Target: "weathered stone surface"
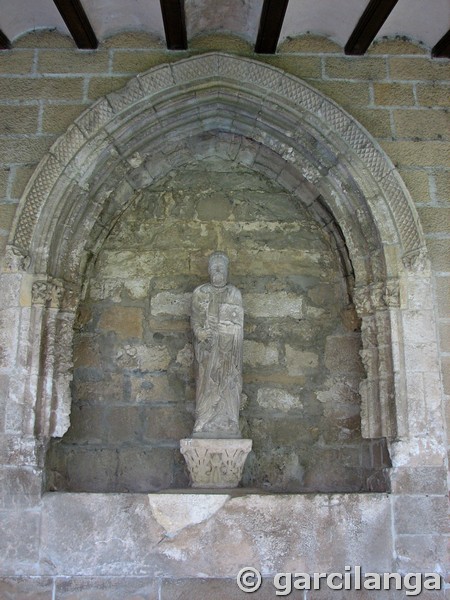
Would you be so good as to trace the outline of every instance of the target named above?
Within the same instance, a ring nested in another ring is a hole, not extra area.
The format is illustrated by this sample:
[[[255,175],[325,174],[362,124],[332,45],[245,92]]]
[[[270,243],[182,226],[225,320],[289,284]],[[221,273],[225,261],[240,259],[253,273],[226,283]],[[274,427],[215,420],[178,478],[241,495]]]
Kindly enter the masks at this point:
[[[243,357],[244,363],[250,367],[277,365],[279,360],[279,353],[277,348],[273,345],[265,345],[264,343],[248,340],[244,340]]]
[[[415,493],[432,494],[445,494],[447,489],[444,473],[446,473],[445,467],[417,467],[413,468],[403,467],[399,467],[392,472],[391,479],[392,491],[398,494],[411,494]]]
[[[131,338],[140,338],[142,335],[142,313],[139,308],[131,307],[122,307],[117,306],[107,309],[102,315],[99,322],[99,328],[108,331],[114,331],[119,337],[128,339]]]
[[[33,575],[38,573],[39,547],[40,512],[36,510],[17,510],[13,511],[0,511],[0,519],[2,534],[0,537],[0,554],[2,557],[0,573],[5,576]]]
[[[293,409],[298,410],[303,408],[303,404],[299,397],[288,393],[281,389],[271,388],[260,388],[257,393],[257,403],[263,408],[275,410],[284,412],[288,412]]]
[[[162,292],[151,298],[151,311],[152,315],[158,315],[185,316],[189,316],[191,312],[191,306],[192,294],[187,293],[181,294],[176,294],[169,292]]]
[[[100,489],[111,492],[116,491],[115,476],[118,466],[118,458],[117,451],[108,447],[102,447],[94,450],[85,446],[79,451],[74,451],[74,447],[69,445],[54,463],[54,467],[57,472],[56,476],[54,489],[70,489],[78,492],[85,491],[94,492]]]
[[[120,364],[127,368],[137,368],[142,372],[153,372],[166,370],[168,368],[171,358],[166,347],[161,345],[151,346],[146,346],[141,344],[137,345],[127,345],[118,351],[117,358]]]
[[[0,366],[5,369],[10,368],[14,365],[14,361],[17,351],[18,333],[13,324],[18,322],[20,311],[10,308],[12,309],[0,310]]]
[[[2,491],[0,498],[0,509],[23,508],[32,507],[39,504],[42,488],[42,474],[40,470],[26,466],[18,467],[9,466],[7,467],[0,467],[0,488]]]
[[[306,592],[306,596],[307,600],[328,600],[331,598],[338,600],[347,600],[347,598],[351,600],[378,600],[381,596],[387,600],[402,600],[412,596],[406,596],[406,588],[397,590],[393,581],[388,591],[381,590],[381,591],[371,589],[353,590],[332,591],[323,584],[320,590],[313,590]],[[444,591],[429,591],[423,590],[419,596],[425,600],[445,600],[446,595]],[[419,589],[414,578],[409,584],[411,590]],[[367,570],[368,573],[373,571]],[[330,593],[334,594],[330,597]]]
[[[165,373],[159,373],[154,375],[140,374],[130,376],[130,401],[140,403],[149,403],[153,404],[173,402],[180,402],[181,389],[177,394],[178,390],[170,385],[170,381]]]
[[[168,581],[162,582],[161,595],[161,600],[190,600],[194,598],[197,600],[242,600],[249,595],[240,590],[236,583],[236,579],[217,579],[211,578],[205,579],[199,578],[197,579],[187,579]],[[271,585],[271,581],[267,579],[253,596],[258,600],[272,600],[280,596],[275,596],[275,588]]]
[[[76,575],[82,570],[84,575],[145,575],[149,570],[147,565],[149,553],[161,537],[163,530],[153,519],[148,508],[148,499],[144,496],[75,494],[71,495],[49,494],[43,498],[42,527],[41,533],[42,545],[42,569],[50,573],[59,573],[67,575]],[[157,556],[153,556],[155,572],[159,570]],[[90,556],[89,564],[86,563],[86,555]]]
[[[244,565],[254,566],[265,576],[280,571],[295,571],[310,572],[342,569],[343,564],[360,565],[367,570],[382,572],[393,569],[390,500],[387,496],[378,494],[354,495],[315,495],[273,496],[249,495],[224,499],[223,495],[156,495],[149,498],[140,495],[64,494],[49,494],[43,498],[41,570],[74,575],[82,568],[85,575],[139,575],[143,576],[235,578],[238,571]],[[329,537],[323,533],[333,527],[333,544],[329,544]],[[190,496],[195,507],[186,512]],[[91,558],[86,564],[86,552]]]
[[[355,372],[363,373],[363,368],[359,356],[359,352],[361,345],[361,341],[359,335],[347,336],[329,336],[326,341],[325,358],[325,366],[333,373],[338,373]]]
[[[147,577],[85,577],[57,578],[55,583],[56,595],[56,600],[159,600],[159,582]]]
[[[143,424],[143,419],[142,408],[138,406],[131,406],[125,411],[119,407],[114,407],[106,411],[104,422],[104,436],[112,444],[119,446],[131,439],[140,439],[142,434]]]
[[[293,376],[300,375],[311,371],[317,369],[319,362],[319,358],[317,354],[313,352],[298,350],[290,346],[286,346],[286,364],[288,373]]]
[[[156,407],[148,409],[141,413],[143,421],[143,438],[152,443],[158,440],[170,441],[169,440],[177,442],[182,438],[188,436],[192,432],[193,422],[192,415],[186,414],[184,407],[177,405],[173,405],[169,407]]]
[[[80,380],[75,380],[74,387],[76,397],[79,403],[102,403],[106,402],[123,388],[124,384],[124,378],[122,373],[116,373],[107,378],[96,380],[88,380],[84,379]]]
[[[182,460],[177,449],[168,447],[149,447],[141,444],[130,447],[125,447],[120,450],[118,458],[119,462],[112,491],[125,492],[152,492],[173,487],[187,487],[187,478],[180,467],[177,472],[177,459]],[[96,489],[103,489],[98,485]]]
[[[4,600],[53,600],[53,595],[54,583],[51,578],[34,576],[36,577],[0,577],[0,597]]]
[[[425,535],[399,535],[396,537],[397,569],[401,572],[440,572],[444,575],[448,559],[447,547],[442,537],[438,534],[427,534]],[[440,571],[441,567],[445,570]],[[414,519],[413,515],[410,516]]]
[[[399,496],[394,499],[394,514],[396,531],[400,534],[431,534],[449,531],[448,510],[448,504],[446,496]],[[410,515],[414,515],[413,520]]]
[[[244,307],[245,313],[252,317],[259,318],[291,317],[297,319],[302,318],[302,298],[286,292],[276,292],[269,295],[265,294],[261,294],[249,293],[244,296]]]
[[[106,419],[107,415],[105,408],[101,405],[77,404],[71,408],[71,426],[66,435],[66,439],[68,442],[77,440],[78,442],[96,444],[106,440],[108,435],[107,423]]]

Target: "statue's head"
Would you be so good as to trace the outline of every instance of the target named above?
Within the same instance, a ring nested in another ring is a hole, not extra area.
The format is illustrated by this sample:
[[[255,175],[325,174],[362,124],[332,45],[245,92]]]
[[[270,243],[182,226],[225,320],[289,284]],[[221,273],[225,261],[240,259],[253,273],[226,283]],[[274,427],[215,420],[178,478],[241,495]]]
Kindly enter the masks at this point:
[[[214,252],[209,256],[208,271],[210,276],[211,282],[215,287],[221,287],[225,286],[227,282],[228,272],[228,265],[229,261],[227,255],[222,252]]]

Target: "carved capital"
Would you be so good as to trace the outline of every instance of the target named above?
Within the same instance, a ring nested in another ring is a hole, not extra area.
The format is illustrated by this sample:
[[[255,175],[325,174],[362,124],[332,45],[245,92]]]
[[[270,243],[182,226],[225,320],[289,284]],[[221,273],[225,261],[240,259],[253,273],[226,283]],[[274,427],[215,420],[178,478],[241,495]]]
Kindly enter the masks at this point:
[[[421,272],[422,271],[427,270],[429,265],[426,250],[422,247],[413,250],[403,255],[402,260],[404,267],[409,271]]]
[[[10,273],[12,272],[25,271],[27,270],[31,262],[31,258],[27,255],[19,248],[13,245],[8,245],[5,250],[4,257],[2,261],[3,267],[3,271]]]
[[[383,310],[389,307],[398,307],[400,304],[400,299],[399,282],[395,278],[385,282],[381,282],[368,285],[356,287],[354,293],[354,301],[360,316],[366,316],[372,314],[377,311]]]
[[[392,279],[387,281],[383,296],[383,300],[386,306],[392,308],[398,308],[400,305],[400,287],[398,279]]]
[[[203,488],[230,488],[237,487],[241,478],[245,461],[252,447],[252,441],[248,439],[184,439],[180,441],[180,449],[186,461],[191,477],[192,487]]]
[[[356,287],[354,291],[354,300],[358,313],[362,316],[373,314],[374,311],[385,308],[385,304],[383,299],[385,290],[382,282],[368,285]]]
[[[32,289],[32,303],[36,305],[48,305],[52,307],[59,307],[60,305],[64,290],[60,284],[43,280],[33,282]]]
[[[79,300],[79,290],[72,287],[65,287],[61,296],[61,309],[65,311],[71,312],[75,312],[77,308]]]
[[[360,316],[363,316],[371,314],[372,310],[370,291],[370,286],[359,286],[355,287],[353,297],[354,303]]]
[[[386,305],[384,300],[385,294],[385,283],[377,283],[370,286],[370,293],[371,303],[374,310],[379,310],[385,308]]]

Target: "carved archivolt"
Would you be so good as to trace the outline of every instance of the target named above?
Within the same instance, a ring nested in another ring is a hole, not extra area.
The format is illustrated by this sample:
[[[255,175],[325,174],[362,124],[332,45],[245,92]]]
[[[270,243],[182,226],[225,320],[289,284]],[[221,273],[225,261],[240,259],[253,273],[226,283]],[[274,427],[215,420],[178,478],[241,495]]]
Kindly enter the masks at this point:
[[[21,336],[25,348],[33,348],[37,377],[41,377],[40,365],[49,364],[46,374],[53,373],[53,384],[48,380],[31,397],[43,437],[62,434],[68,422],[70,365],[66,358],[71,355],[71,321],[89,264],[108,232],[138,192],[169,172],[191,161],[214,156],[246,165],[274,179],[299,201],[304,203],[328,232],[339,255],[349,287],[349,303],[353,301],[363,320],[363,358],[368,377],[361,389],[363,430],[367,436],[395,436],[400,431],[408,432],[407,389],[404,354],[398,351],[403,333],[401,322],[402,300],[400,291],[410,276],[420,274],[426,290],[428,273],[424,239],[413,204],[393,164],[367,133],[350,115],[304,82],[270,66],[251,60],[214,52],[158,67],[132,79],[122,91],[108,95],[89,108],[50,149],[27,186],[18,210],[7,254],[11,259],[5,269],[27,274],[35,329],[30,328],[28,347],[26,335]],[[18,311],[18,328],[26,322]],[[404,421],[400,429],[395,419]]]
[[[334,103],[302,81],[270,66],[248,59],[214,53],[190,58],[176,63],[155,68],[131,80],[121,92],[113,93],[97,102],[75,121],[74,125],[56,142],[38,168],[23,197],[10,242],[25,255],[36,253],[36,235],[53,235],[55,226],[54,213],[62,215],[61,204],[75,196],[79,202],[90,202],[96,186],[94,171],[101,164],[106,169],[106,159],[127,176],[132,171],[134,150],[142,149],[142,139],[147,138],[144,154],[152,154],[152,142],[174,129],[181,131],[183,121],[195,132],[195,124],[202,122],[200,130],[205,131],[204,114],[221,129],[250,137],[270,148],[299,170],[304,178],[314,184],[322,183],[338,159],[351,171],[358,172],[356,176],[380,232],[386,229],[385,216],[390,220],[391,233],[405,261],[406,267],[414,267],[414,258],[423,254],[424,243],[411,200],[393,165],[360,125]],[[141,125],[147,123],[147,132],[133,129],[139,118]],[[136,140],[134,149],[129,139]]]

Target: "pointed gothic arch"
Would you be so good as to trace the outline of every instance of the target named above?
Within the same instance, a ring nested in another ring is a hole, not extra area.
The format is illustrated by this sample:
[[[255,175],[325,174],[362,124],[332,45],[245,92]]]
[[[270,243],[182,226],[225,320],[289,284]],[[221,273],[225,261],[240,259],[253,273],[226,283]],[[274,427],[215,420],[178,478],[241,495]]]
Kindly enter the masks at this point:
[[[69,424],[72,332],[74,316],[92,258],[136,192],[178,167],[211,154],[243,164],[272,177],[310,210],[330,233],[348,281],[349,298],[362,318],[363,358],[367,374],[361,389],[363,436],[389,438],[394,465],[406,464],[411,456],[425,449],[424,435],[435,456],[442,453],[441,432],[426,418],[441,402],[433,308],[428,301],[430,275],[423,234],[411,199],[393,164],[366,131],[350,115],[302,81],[279,70],[252,60],[213,52],[155,68],[132,79],[122,91],[108,95],[84,112],[53,146],[37,168],[22,197],[9,242],[1,283],[11,313],[10,336],[18,341],[4,368],[8,378],[7,427],[38,449],[44,449],[50,437],[63,435]],[[408,333],[416,325],[430,332],[424,353],[411,355],[415,343]],[[418,373],[422,379],[421,400],[417,401]],[[424,373],[430,383],[426,394]],[[415,406],[410,400],[414,388]]]

